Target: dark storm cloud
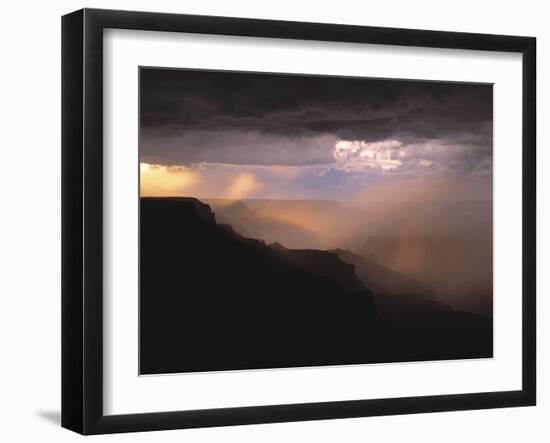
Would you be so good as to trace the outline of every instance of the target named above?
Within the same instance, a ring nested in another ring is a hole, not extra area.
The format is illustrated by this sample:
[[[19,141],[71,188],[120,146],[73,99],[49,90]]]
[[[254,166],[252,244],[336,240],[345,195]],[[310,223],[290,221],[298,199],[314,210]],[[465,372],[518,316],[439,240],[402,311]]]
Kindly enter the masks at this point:
[[[420,161],[460,172],[470,172],[490,158],[492,153],[492,89],[490,85],[433,82],[419,82],[354,78],[251,74],[223,72],[151,69],[141,69],[141,161],[160,163],[212,162],[244,164],[271,164],[296,165],[334,163],[333,149],[338,140],[360,141],[370,144],[392,140],[400,142],[393,148],[403,164],[399,168],[412,168]]]

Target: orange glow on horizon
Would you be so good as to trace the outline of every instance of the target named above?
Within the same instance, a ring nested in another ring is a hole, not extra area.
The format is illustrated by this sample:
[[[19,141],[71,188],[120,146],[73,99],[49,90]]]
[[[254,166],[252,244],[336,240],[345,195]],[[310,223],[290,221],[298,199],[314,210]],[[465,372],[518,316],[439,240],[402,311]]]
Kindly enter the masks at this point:
[[[145,163],[140,163],[140,196],[175,196],[188,195],[189,191],[196,185],[199,180],[199,175],[194,171],[184,166],[175,166],[157,165]]]

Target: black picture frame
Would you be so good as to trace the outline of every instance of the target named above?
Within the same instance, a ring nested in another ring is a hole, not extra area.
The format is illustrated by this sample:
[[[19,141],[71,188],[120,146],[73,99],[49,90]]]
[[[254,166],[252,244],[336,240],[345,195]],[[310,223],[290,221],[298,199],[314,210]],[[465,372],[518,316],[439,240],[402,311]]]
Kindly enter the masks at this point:
[[[96,434],[308,420],[524,406],[536,404],[536,38],[525,37],[417,30],[207,16],[83,9],[64,16],[62,20],[62,426],[82,434]],[[103,30],[109,28],[308,40],[509,52],[522,54],[523,77],[522,118],[523,189],[522,346],[522,389],[514,391],[476,393],[265,406],[118,415],[104,415],[103,408],[102,276],[103,262],[103,149],[102,145],[103,131]]]

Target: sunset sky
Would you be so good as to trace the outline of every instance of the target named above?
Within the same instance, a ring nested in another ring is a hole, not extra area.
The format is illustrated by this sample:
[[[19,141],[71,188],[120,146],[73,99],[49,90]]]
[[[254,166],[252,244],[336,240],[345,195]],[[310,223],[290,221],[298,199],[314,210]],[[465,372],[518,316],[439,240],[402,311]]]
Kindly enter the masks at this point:
[[[406,199],[418,194],[436,199],[492,199],[492,86],[485,84],[398,81],[355,78],[260,74],[188,70],[141,68],[140,73],[141,128],[140,137],[141,195],[177,195],[210,198],[334,199],[343,201],[356,199],[380,188],[393,189],[392,194]]]

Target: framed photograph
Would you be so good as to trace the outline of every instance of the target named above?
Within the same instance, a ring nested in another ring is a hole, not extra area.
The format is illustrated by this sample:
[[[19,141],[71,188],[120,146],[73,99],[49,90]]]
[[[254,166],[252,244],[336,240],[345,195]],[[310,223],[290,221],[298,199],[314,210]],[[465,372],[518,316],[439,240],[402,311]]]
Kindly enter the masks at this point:
[[[536,205],[535,38],[251,19],[84,9],[62,17],[62,159],[63,163],[62,426],[83,434],[92,434],[536,405],[535,311]]]

